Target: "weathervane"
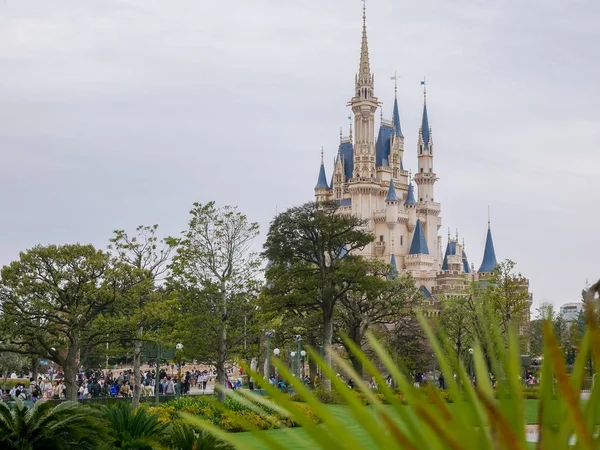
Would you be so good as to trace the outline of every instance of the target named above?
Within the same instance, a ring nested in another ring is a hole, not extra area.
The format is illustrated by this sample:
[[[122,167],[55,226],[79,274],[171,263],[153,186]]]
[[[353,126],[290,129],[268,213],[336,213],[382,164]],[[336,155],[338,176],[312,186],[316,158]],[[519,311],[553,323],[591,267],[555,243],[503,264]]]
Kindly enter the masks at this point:
[[[395,92],[396,98],[397,96],[397,81],[400,77],[401,76],[397,75],[396,70],[393,77],[390,77],[390,79],[394,81]]]

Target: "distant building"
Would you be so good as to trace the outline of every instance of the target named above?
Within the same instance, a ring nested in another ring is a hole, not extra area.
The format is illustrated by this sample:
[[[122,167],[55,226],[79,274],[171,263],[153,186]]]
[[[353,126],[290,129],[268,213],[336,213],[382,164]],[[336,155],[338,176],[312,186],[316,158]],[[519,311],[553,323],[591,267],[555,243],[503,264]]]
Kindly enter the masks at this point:
[[[560,314],[561,318],[569,322],[578,320],[579,315],[583,310],[583,302],[573,302],[564,304],[560,307]]]
[[[417,170],[414,175],[405,169],[405,138],[402,130],[396,88],[391,120],[385,120],[382,112],[378,128],[376,111],[382,106],[375,94],[374,75],[371,71],[367,39],[366,15],[364,8],[359,69],[355,76],[353,97],[348,103],[352,110],[354,124],[345,138],[340,131],[340,144],[334,164],[332,177],[328,180],[324,162],[322,157],[315,192],[316,201],[335,200],[339,202],[341,212],[356,215],[367,220],[366,228],[376,236],[375,241],[356,253],[366,256],[377,258],[392,265],[396,274],[411,273],[425,299],[424,303],[426,316],[439,316],[444,298],[468,295],[470,282],[485,280],[497,265],[491,227],[488,219],[483,260],[478,270],[468,262],[464,240],[459,239],[458,230],[455,236],[448,235],[445,241],[439,232],[442,223],[440,203],[435,201],[434,190],[438,177],[434,169],[434,142],[428,114],[425,89],[421,124],[417,134],[416,149]],[[529,281],[523,278],[523,289],[529,292]],[[525,323],[529,323],[529,307],[525,314]],[[527,298],[531,306],[532,294]]]

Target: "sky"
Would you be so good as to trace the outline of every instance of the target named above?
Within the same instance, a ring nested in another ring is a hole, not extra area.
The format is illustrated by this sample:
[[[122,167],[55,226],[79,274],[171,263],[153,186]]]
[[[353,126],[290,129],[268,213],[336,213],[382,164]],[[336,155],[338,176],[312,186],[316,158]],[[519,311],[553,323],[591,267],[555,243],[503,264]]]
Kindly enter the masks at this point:
[[[362,4],[359,0],[250,0],[0,0],[0,265],[17,259],[19,252],[38,244],[90,243],[104,248],[114,229],[133,230],[138,224],[159,224],[163,235],[176,235],[185,229],[193,202],[236,205],[261,227],[260,246],[274,213],[313,199],[322,145],[326,161],[334,161],[341,127],[347,135],[349,110],[359,58]],[[428,77],[428,114],[437,148],[434,164],[438,177],[435,196],[442,206],[442,236],[448,227],[465,238],[469,260],[478,268],[482,259],[489,204],[497,258],[517,261],[517,269],[530,279],[535,306],[544,301],[558,305],[579,299],[584,283],[600,278],[599,239],[600,209],[600,45],[600,3],[593,0],[502,1],[464,0],[368,0],[367,5],[368,40],[376,94],[383,103],[384,116],[391,118],[394,71],[399,74],[398,96],[405,143],[404,167],[414,171],[417,165],[416,142],[422,111],[421,78]]]

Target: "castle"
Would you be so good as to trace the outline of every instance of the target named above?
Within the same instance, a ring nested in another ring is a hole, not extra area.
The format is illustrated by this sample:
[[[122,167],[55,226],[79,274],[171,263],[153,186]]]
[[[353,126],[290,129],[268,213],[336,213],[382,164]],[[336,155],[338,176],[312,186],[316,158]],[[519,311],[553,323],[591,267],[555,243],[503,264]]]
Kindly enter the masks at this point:
[[[315,193],[316,201],[331,200],[339,201],[341,211],[357,215],[368,220],[368,229],[376,236],[376,240],[361,251],[361,255],[380,258],[395,267],[397,273],[411,273],[425,298],[425,308],[431,317],[439,314],[443,295],[460,295],[465,293],[471,281],[477,280],[494,269],[497,263],[489,219],[483,259],[478,271],[468,262],[464,244],[459,241],[458,233],[452,238],[449,233],[444,252],[442,235],[438,234],[442,224],[440,203],[435,201],[434,189],[438,178],[434,168],[435,147],[428,116],[426,84],[423,80],[424,100],[422,122],[418,132],[417,153],[418,169],[414,177],[404,167],[404,138],[401,127],[396,88],[391,121],[384,120],[382,113],[376,140],[375,114],[380,105],[374,91],[374,74],[370,71],[365,9],[363,5],[363,22],[359,69],[355,77],[355,92],[349,103],[354,116],[354,127],[350,126],[350,135],[344,138],[340,132],[340,143],[331,178],[328,182],[322,157]]]

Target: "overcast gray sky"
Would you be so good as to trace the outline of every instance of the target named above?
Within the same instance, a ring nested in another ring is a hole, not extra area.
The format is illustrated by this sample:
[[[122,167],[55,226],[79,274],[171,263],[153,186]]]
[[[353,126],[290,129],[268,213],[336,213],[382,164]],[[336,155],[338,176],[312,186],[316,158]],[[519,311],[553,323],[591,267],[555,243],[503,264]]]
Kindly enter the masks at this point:
[[[199,0],[0,0],[0,264],[16,259],[19,251],[39,243],[90,242],[104,247],[112,229],[159,223],[165,234],[175,234],[185,228],[192,201],[235,204],[262,225],[263,235],[275,211],[312,199],[322,145],[328,162],[334,159],[341,126],[348,127],[346,102],[351,98],[359,58],[361,1]],[[483,253],[488,203],[492,209],[492,225],[498,259],[512,258],[531,282],[535,303],[577,301],[584,283],[600,276],[598,227],[600,222],[600,88],[600,1],[372,0],[368,2],[368,34],[376,94],[383,101],[386,116],[391,116],[394,69],[400,74],[399,97],[402,126],[406,141],[404,167],[416,169],[416,141],[422,106],[421,79],[424,73],[429,81],[428,110],[436,144],[436,199],[442,202],[443,234],[449,225],[466,238],[468,258],[478,267]]]

